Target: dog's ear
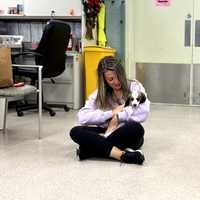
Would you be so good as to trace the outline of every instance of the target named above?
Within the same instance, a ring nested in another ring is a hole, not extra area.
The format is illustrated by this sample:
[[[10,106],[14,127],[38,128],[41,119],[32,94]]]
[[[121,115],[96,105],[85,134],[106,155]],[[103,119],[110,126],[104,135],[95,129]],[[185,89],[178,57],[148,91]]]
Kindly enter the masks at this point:
[[[125,107],[130,105],[131,97],[129,96],[126,101],[124,107]]]
[[[140,92],[140,103],[144,103],[146,100],[146,95],[142,92]]]

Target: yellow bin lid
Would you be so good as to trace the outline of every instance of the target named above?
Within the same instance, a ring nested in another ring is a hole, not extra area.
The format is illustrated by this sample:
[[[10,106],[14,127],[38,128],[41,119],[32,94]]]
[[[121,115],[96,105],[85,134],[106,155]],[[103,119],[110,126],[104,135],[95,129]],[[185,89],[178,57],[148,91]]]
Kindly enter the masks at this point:
[[[85,48],[84,46],[84,51],[89,52],[104,52],[115,53],[116,51],[116,49],[108,47],[104,47],[94,46],[86,46]]]

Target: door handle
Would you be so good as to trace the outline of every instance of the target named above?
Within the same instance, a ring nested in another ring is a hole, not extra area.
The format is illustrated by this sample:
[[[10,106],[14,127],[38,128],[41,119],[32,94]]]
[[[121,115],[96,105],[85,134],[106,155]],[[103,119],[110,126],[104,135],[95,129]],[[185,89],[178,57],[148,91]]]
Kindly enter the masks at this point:
[[[190,19],[186,19],[185,22],[185,33],[184,46],[186,47],[190,47],[191,43],[191,20]]]
[[[200,20],[196,20],[195,23],[195,47],[200,47]]]

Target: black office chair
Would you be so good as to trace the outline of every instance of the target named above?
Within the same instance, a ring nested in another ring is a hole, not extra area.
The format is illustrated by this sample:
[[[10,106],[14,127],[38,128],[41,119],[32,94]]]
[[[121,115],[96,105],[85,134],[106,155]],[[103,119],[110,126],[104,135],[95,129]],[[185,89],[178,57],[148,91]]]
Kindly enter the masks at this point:
[[[45,27],[40,41],[38,47],[34,50],[27,50],[21,53],[14,54],[12,57],[15,64],[17,59],[20,56],[34,56],[36,65],[43,65],[42,74],[42,78],[50,78],[53,83],[53,78],[61,74],[65,70],[66,54],[66,49],[68,45],[71,30],[70,26],[66,23],[62,21],[55,20],[51,20]],[[32,70],[22,69],[13,69],[14,75],[28,77],[31,79],[31,84],[36,85],[38,79],[36,71]],[[18,116],[23,116],[23,111],[37,108],[37,105],[28,105],[19,105],[16,109]],[[50,106],[43,102],[43,109],[49,111],[50,115],[53,116],[56,114]],[[65,111],[70,111],[66,104],[61,106],[64,107]],[[62,105],[53,105],[59,107]]]

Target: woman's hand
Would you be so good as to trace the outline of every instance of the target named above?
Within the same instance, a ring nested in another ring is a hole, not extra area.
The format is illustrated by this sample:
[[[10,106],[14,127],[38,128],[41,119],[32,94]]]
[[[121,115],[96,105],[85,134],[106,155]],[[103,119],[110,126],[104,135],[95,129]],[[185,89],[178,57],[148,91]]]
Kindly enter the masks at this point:
[[[106,133],[109,132],[110,132],[117,128],[118,124],[118,116],[116,115],[115,114],[109,122],[108,127],[108,129],[107,127]]]
[[[120,111],[121,113],[124,107],[125,106],[121,105],[119,106],[118,106],[112,110],[113,117],[119,113]]]

